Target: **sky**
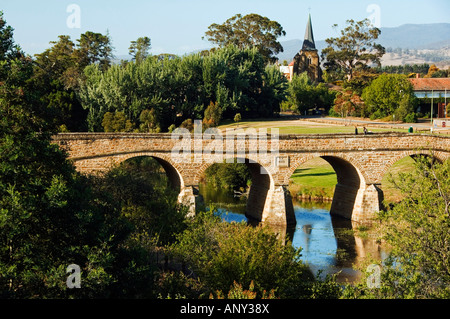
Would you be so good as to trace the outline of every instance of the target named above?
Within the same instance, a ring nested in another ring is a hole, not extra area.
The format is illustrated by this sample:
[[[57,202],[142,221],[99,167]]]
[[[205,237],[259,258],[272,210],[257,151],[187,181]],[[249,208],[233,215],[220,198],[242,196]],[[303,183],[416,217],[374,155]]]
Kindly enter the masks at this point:
[[[51,46],[50,41],[56,41],[59,35],[69,35],[74,42],[86,31],[97,32],[110,35],[116,56],[127,55],[130,42],[140,37],[146,36],[151,38],[151,54],[170,53],[180,55],[212,47],[210,43],[202,38],[210,25],[214,23],[221,24],[237,13],[244,14],[254,13],[267,17],[280,23],[287,34],[278,41],[303,39],[309,12],[311,14],[315,41],[338,35],[339,28],[334,30],[333,23],[343,27],[347,19],[361,20],[369,17],[377,27],[395,27],[406,24],[450,23],[450,0],[444,0],[275,0],[229,0],[225,1],[207,0],[107,0],[0,0],[0,8],[8,25],[14,27],[14,40],[28,54],[33,55],[42,52]]]

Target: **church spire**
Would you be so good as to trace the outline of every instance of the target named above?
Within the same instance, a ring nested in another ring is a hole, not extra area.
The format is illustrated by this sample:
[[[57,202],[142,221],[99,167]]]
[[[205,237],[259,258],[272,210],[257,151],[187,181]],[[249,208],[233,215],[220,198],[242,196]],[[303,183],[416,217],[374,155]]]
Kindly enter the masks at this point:
[[[316,50],[315,44],[312,27],[311,17],[310,13],[309,16],[304,39],[302,50]]]

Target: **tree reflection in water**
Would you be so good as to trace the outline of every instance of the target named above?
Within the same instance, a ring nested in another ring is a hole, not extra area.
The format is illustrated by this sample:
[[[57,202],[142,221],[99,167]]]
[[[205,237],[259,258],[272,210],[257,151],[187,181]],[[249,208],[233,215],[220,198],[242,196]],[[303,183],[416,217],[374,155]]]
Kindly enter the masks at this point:
[[[374,239],[367,237],[361,237],[355,234],[359,225],[343,218],[329,215],[331,203],[303,202],[294,201],[294,208],[297,224],[294,229],[274,229],[281,237],[292,241],[293,246],[302,248],[302,260],[309,265],[310,269],[316,274],[320,272],[321,276],[339,272],[337,279],[341,282],[352,282],[360,279],[360,274],[355,268],[360,265],[367,256],[378,260],[383,258],[384,252]],[[224,220],[228,222],[249,222],[245,216],[246,201],[234,198],[213,190],[200,187],[200,192],[203,196],[206,205],[213,203]]]

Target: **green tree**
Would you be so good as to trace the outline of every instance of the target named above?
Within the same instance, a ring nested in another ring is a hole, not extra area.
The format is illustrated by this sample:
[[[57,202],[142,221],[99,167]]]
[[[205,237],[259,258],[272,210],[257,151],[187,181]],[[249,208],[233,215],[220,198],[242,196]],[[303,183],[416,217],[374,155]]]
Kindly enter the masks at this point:
[[[234,122],[238,123],[239,122],[242,120],[241,114],[239,113],[237,113],[234,118]]]
[[[261,116],[266,117],[271,117],[279,113],[281,107],[281,103],[287,100],[287,95],[288,81],[284,75],[280,71],[278,67],[274,65],[268,65],[265,69],[263,76],[263,85],[260,100],[261,109],[257,111]]]
[[[363,70],[368,68],[372,64],[376,64],[380,67],[380,58],[384,55],[385,51],[384,47],[374,42],[379,36],[381,32],[378,28],[372,27],[370,20],[366,19],[361,21],[356,22],[352,19],[347,21],[347,27],[341,30],[341,36],[336,38],[330,38],[326,39],[328,46],[322,50],[322,59],[327,62],[324,63],[328,73],[335,72],[343,72],[347,77],[348,81],[352,80],[355,70]],[[337,24],[332,27],[337,27]]]
[[[14,29],[11,26],[7,25],[5,18],[4,20],[4,15],[3,11],[0,11],[0,60],[10,59],[17,55],[20,51],[18,47],[14,44],[13,33]]]
[[[155,109],[151,108],[153,109],[148,110],[148,109],[142,111],[140,117],[140,123],[141,121],[140,129],[145,132],[151,132],[158,133],[160,130],[159,126],[158,119],[157,120]]]
[[[277,38],[286,34],[281,25],[277,22],[256,14],[250,14],[243,16],[240,14],[236,14],[220,25],[215,23],[209,26],[205,36],[207,40],[222,47],[230,45],[234,45],[242,49],[256,47],[263,56],[266,62],[275,62],[277,59],[273,56],[283,51],[283,48],[277,40]]]
[[[245,117],[271,116],[279,111],[279,104],[285,94],[286,83],[280,72],[271,67],[265,67],[262,56],[255,48],[241,50],[234,46],[229,46],[206,55],[194,54],[181,58],[177,57],[161,59],[157,57],[148,58],[140,63],[131,62],[124,65],[113,65],[103,73],[98,65],[90,65],[84,70],[86,79],[77,92],[83,106],[86,110],[89,131],[102,131],[102,121],[106,112],[122,111],[135,127],[140,127],[140,116],[143,111],[153,109],[161,131],[165,131],[173,124],[178,126],[187,119],[195,120],[203,118],[206,110],[211,102],[217,103],[221,110],[223,119],[232,119],[236,113],[240,113]]]
[[[362,98],[366,106],[367,114],[372,118],[382,118],[387,116],[397,114],[396,119],[403,121],[407,114],[414,112],[415,106],[417,100],[414,95],[412,84],[407,79],[405,75],[395,74],[382,74],[363,90]]]
[[[31,58],[9,59],[0,61],[1,86],[0,91],[0,253],[0,295],[4,298],[50,298],[111,296],[118,274],[110,271],[119,254],[118,245],[127,233],[127,226],[117,218],[117,211],[104,209],[103,202],[94,196],[87,179],[76,173],[74,167],[67,159],[67,155],[56,145],[51,143],[51,137],[55,132],[54,127],[46,122],[40,115],[46,111],[30,80],[33,70]],[[83,290],[69,291],[66,286],[66,267],[71,264],[79,264],[83,273]],[[124,272],[133,270],[128,267],[124,267]]]
[[[184,230],[187,212],[187,208],[179,204],[177,200],[178,192],[170,182],[164,170],[156,160],[150,157],[137,157],[128,160],[116,166],[96,181],[96,187],[98,191],[107,194],[120,206],[121,213],[133,226],[133,234],[132,238],[141,241],[154,242],[160,247],[170,243],[174,242],[176,235]],[[154,250],[149,252],[154,254]]]
[[[354,287],[349,286],[346,290],[347,297],[415,299],[429,299],[433,298],[448,299],[450,295],[450,248],[448,244],[450,237],[450,162],[439,163],[430,156],[416,158],[415,170],[410,173],[400,173],[397,178],[391,179],[397,189],[402,192],[404,199],[391,209],[380,213],[380,230],[382,238],[391,249],[388,258],[383,262],[381,276],[381,289],[368,289],[364,282]]]
[[[52,117],[46,120],[53,122],[58,127],[63,125],[73,131],[79,131],[86,130],[86,113],[78,99],[76,93],[82,79],[82,72],[75,56],[75,44],[71,41],[69,36],[59,36],[59,41],[50,42],[53,46],[42,53],[36,55],[33,79],[35,85],[40,91],[41,99],[52,112]]]
[[[299,75],[294,75],[293,79],[289,83],[287,91],[288,93],[287,100],[291,106],[291,110],[299,114],[305,114],[309,109],[318,110],[322,108],[326,113],[333,104],[333,101],[335,97],[335,93],[331,92],[323,83],[315,84],[310,80],[306,72]]]
[[[210,95],[209,101],[217,101],[223,112],[223,118],[232,119],[236,113],[241,113],[243,117],[249,118],[260,116],[267,110],[271,108],[263,98],[264,94],[264,80],[266,75],[263,57],[256,48],[250,49],[240,49],[235,46],[228,46],[205,57],[204,64],[204,76],[205,88]]]
[[[293,111],[300,114],[304,114],[307,110],[311,108],[312,104],[312,100],[313,98],[311,93],[312,83],[309,78],[306,72],[305,72],[300,75],[294,75],[288,89],[289,95],[288,99],[292,106]]]
[[[350,89],[356,94],[360,96],[361,96],[364,89],[371,84],[372,81],[376,79],[379,75],[374,68],[372,68],[368,69],[355,71],[351,80],[349,81],[345,81],[343,84],[344,89]]]
[[[80,66],[85,66],[98,63],[101,69],[101,70],[105,71],[110,67],[113,56],[112,52],[113,50],[109,34],[105,35],[98,33],[88,31],[83,33],[78,40],[77,50],[75,51],[75,55],[77,59]]]
[[[39,54],[36,54],[36,77],[46,77],[52,80],[58,79],[63,84],[65,88],[70,88],[77,87],[79,77],[73,78],[74,73],[83,71],[77,68],[77,62],[74,55],[75,48],[75,44],[71,41],[69,36],[65,35],[60,35],[58,41],[51,41],[50,43],[52,47]],[[75,67],[78,70],[73,70]]]
[[[141,62],[149,55],[149,51],[151,47],[151,39],[147,37],[140,37],[135,41],[131,41],[131,44],[129,48],[129,53],[132,57],[132,61],[133,60],[137,62]]]
[[[295,249],[291,244],[285,245],[271,229],[259,227],[253,228],[243,224],[230,223],[222,222],[221,218],[214,216],[213,212],[198,214],[195,219],[190,222],[186,231],[180,235],[178,241],[172,247],[172,254],[191,267],[203,285],[206,297],[219,291],[228,292],[237,283],[245,287],[254,284],[254,292],[258,294],[260,299],[268,291],[275,290],[277,296],[281,298],[300,298],[310,295],[310,286],[315,280],[307,268],[300,260],[300,249]]]
[[[204,114],[204,118],[202,123],[204,128],[206,129],[207,128],[214,127],[218,126],[222,117],[222,110],[216,101],[216,103],[211,102],[209,106],[206,109]]]
[[[86,121],[87,113],[83,108],[77,95],[80,88],[83,84],[85,80],[84,69],[91,64],[98,64],[100,70],[104,71],[110,66],[112,58],[112,50],[111,41],[108,35],[104,35],[88,31],[80,36],[77,44],[71,41],[70,37],[66,35],[60,35],[58,41],[51,41],[52,47],[46,50],[42,53],[36,55],[34,75],[35,86],[39,88],[42,101],[44,102],[52,113],[48,121],[52,121],[55,125],[60,126],[72,131],[83,131],[87,129]]]
[[[102,124],[103,127],[105,132],[129,132],[133,129],[133,125],[130,120],[126,119],[124,112],[117,111],[116,113],[106,112],[103,119]]]

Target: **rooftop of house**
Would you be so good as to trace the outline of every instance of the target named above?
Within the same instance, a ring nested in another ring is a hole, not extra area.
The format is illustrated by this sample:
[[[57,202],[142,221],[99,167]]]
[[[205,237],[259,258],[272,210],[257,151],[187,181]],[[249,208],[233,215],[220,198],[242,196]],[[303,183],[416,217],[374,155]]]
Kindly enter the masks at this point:
[[[408,79],[414,87],[414,91],[446,91],[444,90],[450,91],[450,78],[410,78],[412,79]]]

